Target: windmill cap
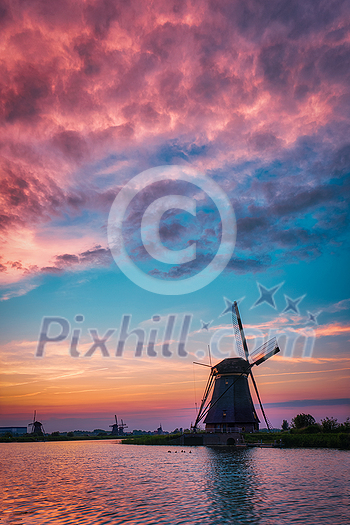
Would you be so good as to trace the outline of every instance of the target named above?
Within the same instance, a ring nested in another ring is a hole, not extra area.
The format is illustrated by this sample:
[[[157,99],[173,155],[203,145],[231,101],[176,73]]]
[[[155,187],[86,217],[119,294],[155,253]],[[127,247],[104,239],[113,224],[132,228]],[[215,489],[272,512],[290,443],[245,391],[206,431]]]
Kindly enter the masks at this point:
[[[250,366],[249,362],[242,358],[226,358],[213,367],[214,372],[221,375],[225,374],[240,373],[247,373]]]

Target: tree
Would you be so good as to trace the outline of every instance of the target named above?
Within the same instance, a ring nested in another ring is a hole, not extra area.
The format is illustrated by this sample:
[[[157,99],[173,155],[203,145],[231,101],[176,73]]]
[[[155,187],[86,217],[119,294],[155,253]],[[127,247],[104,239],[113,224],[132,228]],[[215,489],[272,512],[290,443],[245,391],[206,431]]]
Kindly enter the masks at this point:
[[[289,425],[287,420],[283,420],[282,427],[281,427],[283,431],[285,431],[289,430]]]
[[[321,420],[323,431],[328,432],[330,432],[334,430],[338,427],[338,424],[337,419],[336,419],[332,417],[330,418],[326,417],[326,418]]]
[[[303,414],[299,414],[292,419],[292,424],[294,428],[298,429],[307,427],[316,424],[316,421],[312,415],[301,413]]]

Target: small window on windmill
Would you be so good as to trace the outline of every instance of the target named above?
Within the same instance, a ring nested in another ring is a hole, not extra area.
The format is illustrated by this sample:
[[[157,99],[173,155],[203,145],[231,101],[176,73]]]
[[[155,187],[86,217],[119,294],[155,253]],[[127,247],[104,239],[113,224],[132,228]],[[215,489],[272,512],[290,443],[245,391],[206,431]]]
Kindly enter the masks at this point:
[[[226,417],[226,410],[224,410],[223,413],[223,417]]]
[[[230,384],[229,383],[228,379],[226,379],[225,382],[226,385]]]

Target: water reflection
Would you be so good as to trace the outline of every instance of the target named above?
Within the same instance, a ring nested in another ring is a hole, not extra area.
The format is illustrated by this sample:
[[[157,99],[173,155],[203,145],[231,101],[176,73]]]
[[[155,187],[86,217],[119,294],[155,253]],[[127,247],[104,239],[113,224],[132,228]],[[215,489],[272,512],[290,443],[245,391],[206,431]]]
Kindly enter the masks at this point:
[[[0,522],[4,524],[44,525],[48,523],[63,524],[99,525],[110,524],[219,525],[234,524],[289,525],[295,523],[306,523],[310,525],[348,524],[349,480],[350,453],[345,451],[327,450],[301,450],[251,449],[233,452],[202,447],[187,448],[181,453],[181,447],[155,447],[119,445],[112,441],[93,442],[19,443],[0,444],[0,479],[3,500]]]
[[[254,451],[250,449],[246,450],[231,451],[216,449],[209,449],[206,473],[207,490],[212,499],[211,506],[214,510],[215,514],[222,517],[224,523],[244,523],[257,524],[261,522],[256,510],[256,502],[261,496],[258,491],[259,485],[258,481],[256,477],[255,463],[253,459]]]

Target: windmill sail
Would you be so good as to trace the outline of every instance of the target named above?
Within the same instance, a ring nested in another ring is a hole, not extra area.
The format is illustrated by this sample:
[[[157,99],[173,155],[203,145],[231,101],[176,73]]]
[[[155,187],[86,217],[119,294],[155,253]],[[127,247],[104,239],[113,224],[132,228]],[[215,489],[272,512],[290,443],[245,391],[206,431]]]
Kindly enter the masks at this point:
[[[256,350],[250,354],[249,358],[251,363],[257,366],[271,357],[280,351],[277,342],[276,338],[274,337],[262,345]]]
[[[234,328],[236,340],[241,338],[241,343],[244,350],[245,356],[246,359],[251,361],[251,366],[255,365],[257,366],[280,351],[275,338],[272,339],[261,346],[256,352],[256,357],[249,356],[248,348],[244,333],[237,302],[235,301],[232,306],[232,319],[237,318],[238,331],[234,322]],[[261,411],[267,427],[270,431],[271,425],[266,416],[254,377],[251,368],[250,370],[250,376],[257,396]]]
[[[237,302],[234,302],[232,306],[232,323],[234,331],[235,338],[236,344],[236,348],[239,356],[244,359],[248,360],[248,349],[245,349],[243,341],[245,342],[245,346],[247,346],[246,343],[243,328],[240,317]]]

